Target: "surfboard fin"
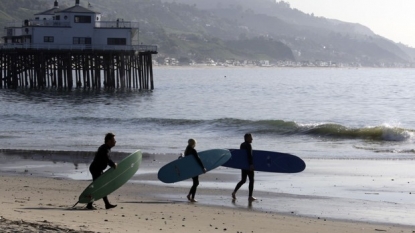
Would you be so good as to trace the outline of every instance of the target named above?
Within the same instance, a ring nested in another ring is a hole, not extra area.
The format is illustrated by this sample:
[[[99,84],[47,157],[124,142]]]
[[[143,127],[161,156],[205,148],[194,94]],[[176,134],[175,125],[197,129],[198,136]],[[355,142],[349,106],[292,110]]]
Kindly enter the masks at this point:
[[[78,200],[78,202],[74,204],[72,208],[74,208],[79,202]]]

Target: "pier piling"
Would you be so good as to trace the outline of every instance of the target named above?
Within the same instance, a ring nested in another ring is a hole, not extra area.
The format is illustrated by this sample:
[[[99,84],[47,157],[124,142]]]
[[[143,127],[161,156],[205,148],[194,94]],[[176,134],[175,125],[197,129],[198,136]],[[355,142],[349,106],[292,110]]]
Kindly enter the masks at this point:
[[[156,51],[116,50],[90,50],[42,49],[19,48],[7,49],[0,47],[0,88],[11,89],[20,87],[31,88],[45,88],[70,89],[74,88],[98,89],[102,87],[107,88],[136,88],[148,90],[153,90],[154,86],[152,66],[152,54],[156,54]]]

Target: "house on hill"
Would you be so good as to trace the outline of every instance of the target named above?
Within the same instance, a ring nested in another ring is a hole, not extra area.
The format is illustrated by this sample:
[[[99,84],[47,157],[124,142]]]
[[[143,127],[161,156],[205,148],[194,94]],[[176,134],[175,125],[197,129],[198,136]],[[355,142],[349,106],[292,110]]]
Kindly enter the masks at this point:
[[[51,86],[71,88],[73,81],[79,87],[91,87],[100,88],[102,83],[105,87],[132,87],[148,89],[153,89],[151,55],[157,53],[157,46],[151,45],[138,45],[138,22],[130,22],[119,19],[115,21],[103,21],[100,13],[80,5],[80,0],[75,0],[75,5],[66,9],[60,9],[58,0],[54,0],[54,8],[35,14],[33,19],[27,19],[22,22],[9,23],[5,28],[6,33],[2,39],[4,43],[0,46],[0,62],[2,83],[0,87],[15,87],[19,86],[40,87]],[[101,80],[101,73],[105,75]],[[76,80],[71,80],[74,75]]]

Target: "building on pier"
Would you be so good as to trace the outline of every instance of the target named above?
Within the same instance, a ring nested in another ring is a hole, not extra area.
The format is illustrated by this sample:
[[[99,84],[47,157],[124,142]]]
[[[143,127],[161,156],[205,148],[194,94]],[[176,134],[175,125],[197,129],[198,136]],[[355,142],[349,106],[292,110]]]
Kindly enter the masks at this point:
[[[152,62],[151,54],[157,54],[157,45],[138,45],[138,23],[125,21],[121,19],[114,21],[103,21],[100,13],[91,10],[80,5],[80,0],[76,0],[73,7],[61,10],[57,0],[55,0],[53,9],[36,14],[34,19],[28,19],[18,23],[9,23],[5,28],[5,35],[0,46],[0,88],[12,88],[23,87],[38,88],[47,87],[66,88],[70,89],[74,87],[93,88],[127,88],[154,89]]]

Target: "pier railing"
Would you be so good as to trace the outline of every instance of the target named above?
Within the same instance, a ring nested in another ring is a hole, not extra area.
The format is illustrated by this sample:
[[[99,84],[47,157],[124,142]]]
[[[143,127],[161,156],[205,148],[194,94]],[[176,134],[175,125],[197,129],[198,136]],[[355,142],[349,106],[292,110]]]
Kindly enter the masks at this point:
[[[10,22],[6,24],[6,28],[17,28],[30,26],[43,27],[70,27],[71,23],[67,21],[55,20],[26,20],[22,22]],[[118,21],[96,21],[94,25],[96,29],[97,28],[130,28],[135,29],[139,28],[139,23],[137,22],[126,21],[120,20],[116,20]]]
[[[19,43],[20,44],[13,43],[15,44],[0,44],[0,50],[22,49],[45,50],[86,50],[109,51],[133,51],[144,52],[157,53],[157,45],[103,45],[73,44],[29,44],[23,43],[25,44]]]
[[[95,27],[98,28],[139,28],[139,23],[137,22],[121,21],[117,20],[119,21],[99,21],[95,22]]]

